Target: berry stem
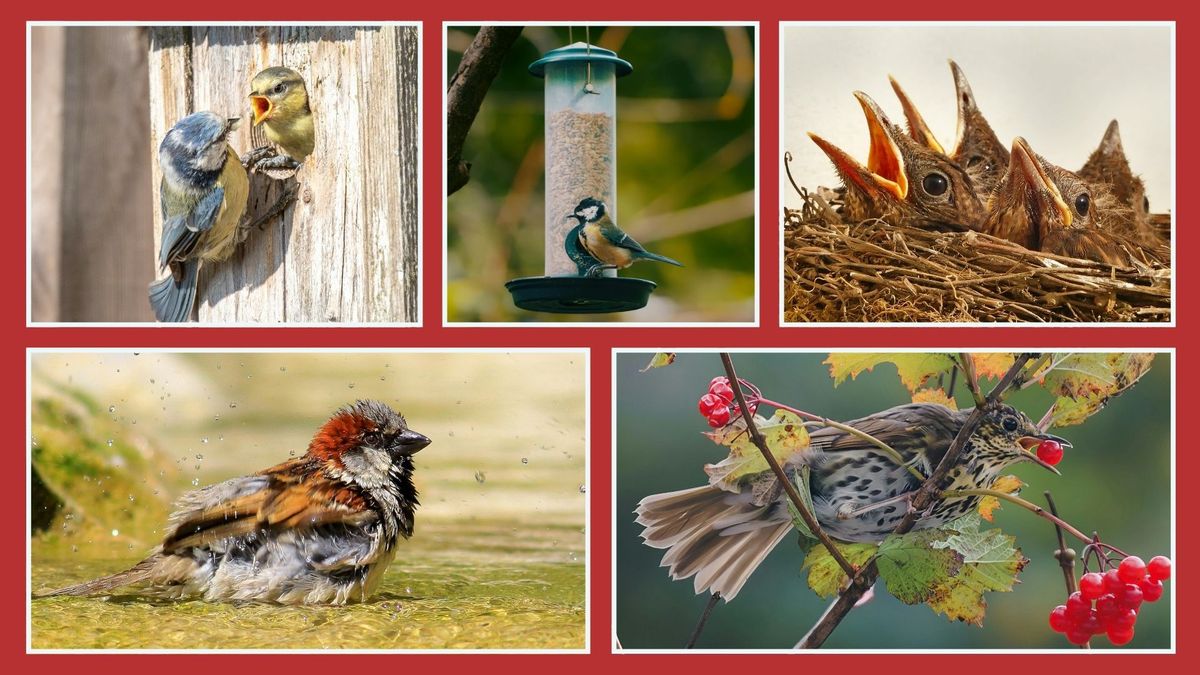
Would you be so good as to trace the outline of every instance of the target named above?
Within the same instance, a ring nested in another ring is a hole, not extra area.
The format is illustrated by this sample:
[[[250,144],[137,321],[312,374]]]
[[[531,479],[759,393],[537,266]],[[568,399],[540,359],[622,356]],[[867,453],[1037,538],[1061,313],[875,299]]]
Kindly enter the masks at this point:
[[[874,445],[879,448],[898,465],[906,469],[919,481],[923,481],[927,478],[917,469],[909,463],[905,462],[901,454],[884,442],[867,433],[845,424],[817,415],[803,411],[788,405],[764,398],[760,396],[757,402],[779,409],[785,410],[801,417],[854,435]]]
[[[1058,561],[1063,572],[1068,597],[1077,590],[1075,575],[1075,557],[1074,550],[1068,549],[1063,528],[1058,522],[1054,524],[1059,547],[1054,556]],[[1044,495],[1046,499],[1052,516],[1058,517],[1056,506],[1050,491],[1044,491]],[[1079,646],[1083,649],[1090,649],[1090,641]]]
[[[1079,530],[1065,521],[1033,503],[1014,495],[996,490],[979,488],[981,489],[967,489],[947,490],[942,493],[943,498],[971,496],[989,496],[1015,504],[1055,524],[1087,544],[1091,544],[1093,539],[1085,535]]]
[[[744,420],[751,440],[758,449],[783,487],[786,493],[809,529],[824,546],[853,583],[857,579],[859,570],[844,557],[833,541],[824,531],[814,516],[807,507],[797,489],[784,471],[778,460],[770,450],[765,440],[755,423],[741,386],[733,388],[736,403]],[[730,382],[739,382],[730,354],[722,352],[720,356]]]

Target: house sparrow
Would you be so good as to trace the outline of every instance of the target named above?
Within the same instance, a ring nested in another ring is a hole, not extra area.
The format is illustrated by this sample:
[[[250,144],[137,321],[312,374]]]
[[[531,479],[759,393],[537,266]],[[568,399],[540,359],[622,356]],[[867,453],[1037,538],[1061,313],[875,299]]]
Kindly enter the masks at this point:
[[[656,261],[682,267],[682,264],[668,257],[646,251],[644,247],[621,229],[611,218],[603,201],[589,197],[582,200],[568,217],[576,219],[578,225],[572,229],[582,249],[592,258],[603,264],[594,266],[587,272],[587,276],[596,276],[604,269],[623,269],[640,260]],[[573,258],[578,267],[581,260]]]
[[[368,599],[395,554],[396,538],[412,536],[417,493],[412,481],[413,454],[430,444],[430,439],[408,428],[404,417],[379,401],[359,401],[338,410],[315,434],[305,455],[252,475],[236,478],[184,494],[177,502],[161,545],[147,558],[128,570],[50,592],[45,596],[102,594],[131,585],[146,595],[171,598],[197,597],[210,601],[252,600],[288,604],[341,604]]]
[[[854,92],[866,118],[870,141],[867,164],[862,165],[845,152],[814,133],[808,135],[832,161],[844,185],[842,213],[850,223],[876,218],[893,225],[904,224],[935,229],[963,229],[977,226],[984,216],[984,210],[969,176],[946,156],[911,138],[891,122],[875,102],[863,92]]]
[[[289,68],[277,66],[262,70],[252,79],[250,97],[253,113],[253,125],[262,127],[268,139],[275,147],[267,146],[253,150],[243,162],[249,168],[255,170],[279,170],[294,172],[313,151],[315,146],[315,126],[305,83],[300,74]],[[278,155],[276,148],[285,154]]]
[[[159,149],[159,161],[163,176],[160,186],[160,199],[162,214],[162,236],[159,262],[161,270],[170,270],[170,275],[149,285],[149,300],[157,319],[163,322],[184,322],[189,319],[196,299],[200,262],[219,262],[228,258],[238,243],[239,227],[249,193],[248,175],[226,137],[237,125],[238,119],[226,119],[210,112],[197,112],[181,119],[165,135]]]

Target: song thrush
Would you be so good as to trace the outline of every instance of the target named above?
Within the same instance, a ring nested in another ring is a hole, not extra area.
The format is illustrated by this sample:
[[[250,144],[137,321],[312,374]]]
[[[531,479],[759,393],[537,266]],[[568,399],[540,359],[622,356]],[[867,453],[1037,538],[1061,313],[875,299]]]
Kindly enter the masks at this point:
[[[934,229],[975,227],[983,220],[984,209],[967,174],[945,156],[914,141],[893,124],[874,101],[863,92],[853,92],[866,117],[870,141],[867,164],[862,165],[847,153],[814,133],[808,134],[832,161],[844,184],[843,214],[851,223],[876,218],[894,225],[904,224]]]
[[[648,546],[667,550],[661,563],[675,580],[695,576],[694,587],[698,594],[708,589],[731,601],[757,567],[792,527],[785,493],[771,470],[745,477],[735,493],[710,485],[649,496],[639,502],[637,522],[645,527],[642,536]],[[809,487],[817,521],[831,537],[844,542],[878,542],[896,529],[909,507],[907,501],[922,482],[863,438],[828,426],[811,433],[811,448],[785,460],[784,471],[794,478],[803,465],[811,468]],[[1009,465],[1030,460],[1059,473],[1028,450],[1049,437],[1069,446],[1063,439],[1042,433],[1028,417],[1009,405],[1000,404],[989,410],[961,453],[942,489],[987,488]],[[919,403],[898,406],[846,423],[890,445],[912,466],[928,477],[940,462],[971,411],[957,411],[937,404]],[[916,522],[916,529],[935,528],[973,511],[979,505],[976,497],[938,499]]]

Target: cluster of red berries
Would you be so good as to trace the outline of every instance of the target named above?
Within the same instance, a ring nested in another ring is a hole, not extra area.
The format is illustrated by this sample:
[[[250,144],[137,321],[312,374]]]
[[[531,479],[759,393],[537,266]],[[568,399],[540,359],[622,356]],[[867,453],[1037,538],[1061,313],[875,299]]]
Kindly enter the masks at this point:
[[[1037,446],[1037,454],[1038,458],[1050,465],[1056,465],[1062,460],[1064,452],[1061,444],[1057,441],[1050,439],[1045,439]]]
[[[740,408],[733,404],[734,398],[734,392],[727,377],[719,376],[713,379],[706,394],[700,397],[698,404],[699,411],[707,420],[710,426],[716,428],[724,426],[740,415]],[[747,404],[752,415],[756,410],[758,401],[748,399]]]
[[[1092,636],[1106,633],[1112,645],[1123,645],[1132,640],[1139,609],[1143,601],[1156,602],[1164,592],[1162,582],[1170,577],[1171,561],[1163,556],[1156,556],[1146,563],[1136,556],[1128,556],[1116,567],[1102,574],[1095,572],[1084,574],[1079,582],[1079,590],[1069,595],[1065,605],[1056,606],[1050,614],[1049,621],[1052,630],[1064,634],[1072,644],[1081,645],[1087,643]]]

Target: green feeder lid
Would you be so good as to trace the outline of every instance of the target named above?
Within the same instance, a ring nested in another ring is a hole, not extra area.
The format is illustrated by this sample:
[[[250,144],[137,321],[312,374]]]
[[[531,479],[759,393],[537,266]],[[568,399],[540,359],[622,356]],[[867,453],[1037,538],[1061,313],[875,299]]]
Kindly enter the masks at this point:
[[[569,61],[598,62],[614,63],[616,77],[626,76],[632,72],[632,64],[618,57],[614,51],[587,44],[583,42],[578,42],[573,44],[552,50],[545,53],[542,58],[530,64],[529,70],[532,75],[539,77],[545,77],[545,66],[549,63]]]

